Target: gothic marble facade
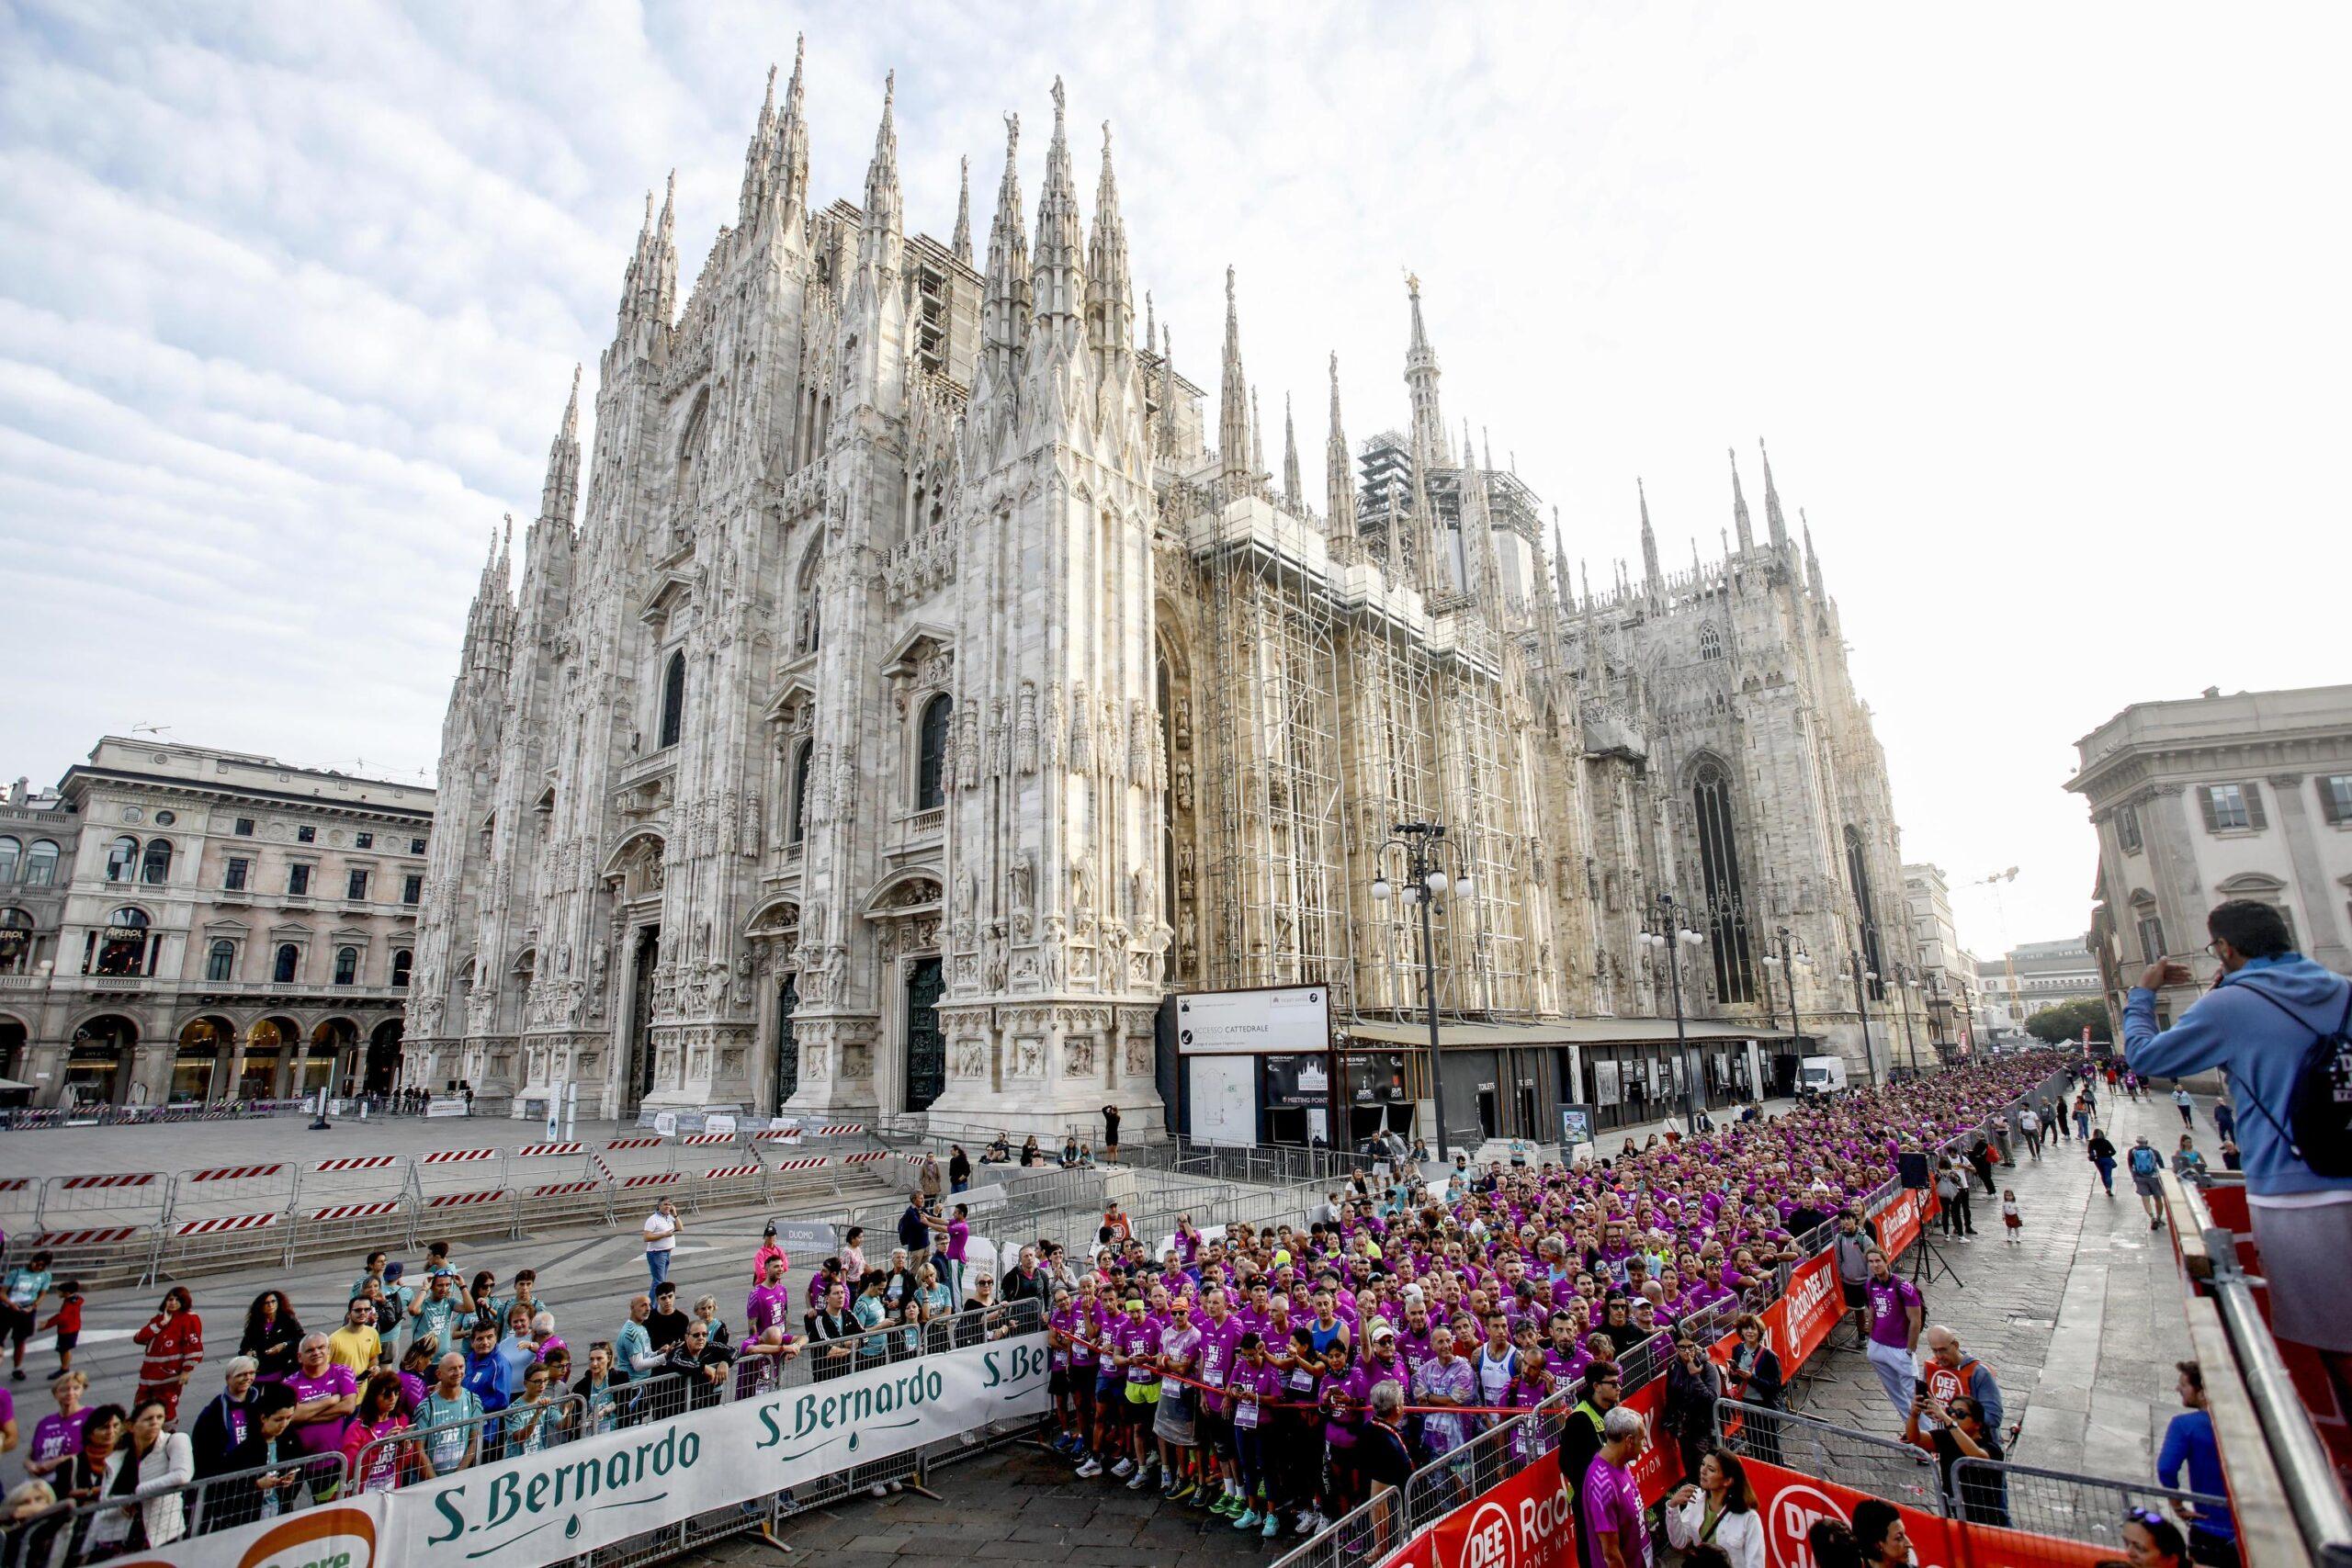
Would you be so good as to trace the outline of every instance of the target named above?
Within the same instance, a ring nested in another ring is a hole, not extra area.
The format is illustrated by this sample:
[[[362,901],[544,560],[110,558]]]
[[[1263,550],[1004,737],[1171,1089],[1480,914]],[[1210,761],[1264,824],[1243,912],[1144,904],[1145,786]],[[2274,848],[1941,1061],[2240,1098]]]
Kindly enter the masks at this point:
[[[571,1081],[601,1113],[718,1104],[856,1117],[925,1111],[1050,1130],[1112,1102],[1154,1119],[1154,1014],[1170,988],[1317,981],[1361,1017],[1409,1010],[1419,993],[1404,912],[1368,895],[1388,825],[1418,817],[1448,822],[1475,891],[1444,906],[1440,953],[1447,1008],[1498,1020],[1651,1012],[1662,993],[1634,940],[1657,892],[1713,903],[1733,968],[1698,977],[1694,1011],[1761,1020],[1763,943],[1784,923],[1821,959],[1861,937],[1857,876],[1899,901],[1895,830],[1880,753],[1850,682],[1818,565],[1789,541],[1767,468],[1769,528],[1688,575],[1648,570],[1608,593],[1577,592],[1524,484],[1448,436],[1418,284],[1410,296],[1409,431],[1350,446],[1334,389],[1320,507],[1304,496],[1293,419],[1274,473],[1241,361],[1238,288],[1230,282],[1215,420],[1134,296],[1107,126],[1090,216],[1080,197],[1059,83],[1035,214],[1023,201],[1019,121],[1011,116],[992,229],[976,257],[966,197],[947,244],[905,231],[888,92],[862,203],[812,207],[799,62],[778,106],[772,83],[747,154],[737,222],[719,231],[681,309],[673,207],[649,208],[595,380],[594,450],[582,453],[575,385],[519,569],[498,545],[472,604],[449,710],[406,1041],[411,1076],[519,1100]],[[1836,984],[1820,970],[1799,987],[1809,1032],[1840,1037]]]

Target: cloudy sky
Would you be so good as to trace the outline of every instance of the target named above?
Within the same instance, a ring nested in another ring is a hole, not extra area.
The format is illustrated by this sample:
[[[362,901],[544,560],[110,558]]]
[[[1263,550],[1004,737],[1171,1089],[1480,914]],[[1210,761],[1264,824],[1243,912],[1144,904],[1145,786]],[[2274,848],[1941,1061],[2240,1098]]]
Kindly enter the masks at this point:
[[[1563,516],[1571,557],[1637,559],[1634,478],[1645,479],[1668,565],[1713,551],[1730,515],[1725,451],[1769,439],[1786,502],[1805,509],[1892,764],[1907,857],[1939,862],[1957,884],[2018,864],[2004,904],[1963,897],[1962,937],[1978,950],[2081,931],[2093,867],[2070,743],[2129,700],[2343,680],[2352,333],[2343,156],[2352,142],[2352,10],[2059,6],[1940,13],[1875,6],[1374,6],[209,5],[10,4],[0,11],[0,591],[13,665],[0,773],[51,780],[103,731],[161,724],[180,739],[413,776],[430,769],[467,602],[501,513],[530,513],[571,367],[605,344],[645,190],[676,168],[685,279],[733,205],[764,71],[807,29],[816,191],[857,196],[887,70],[894,68],[910,225],[949,233],[959,154],[973,156],[984,236],[1007,108],[1025,116],[1026,187],[1035,199],[1052,76],[1065,76],[1090,190],[1097,120],[1112,120],[1136,269],[1192,377],[1214,386],[1223,268],[1239,268],[1245,352],[1270,412],[1295,392],[1310,475],[1320,474],[1326,353],[1339,351],[1352,434],[1403,420],[1404,269],[1422,276],[1450,416],[1473,420]]]

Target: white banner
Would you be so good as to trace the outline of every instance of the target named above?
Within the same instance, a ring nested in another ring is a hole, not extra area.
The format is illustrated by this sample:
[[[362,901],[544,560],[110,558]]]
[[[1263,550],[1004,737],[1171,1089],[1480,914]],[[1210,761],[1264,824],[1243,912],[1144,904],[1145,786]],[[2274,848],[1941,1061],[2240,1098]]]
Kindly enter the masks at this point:
[[[1046,1338],[1035,1333],[978,1347],[932,1354],[694,1413],[671,1421],[623,1429],[385,1493],[370,1494],[135,1554],[119,1568],[290,1568],[327,1562],[345,1568],[433,1562],[461,1565],[495,1556],[498,1568],[531,1568],[571,1559],[704,1512],[762,1497],[1009,1417],[1041,1416],[1048,1409]]]

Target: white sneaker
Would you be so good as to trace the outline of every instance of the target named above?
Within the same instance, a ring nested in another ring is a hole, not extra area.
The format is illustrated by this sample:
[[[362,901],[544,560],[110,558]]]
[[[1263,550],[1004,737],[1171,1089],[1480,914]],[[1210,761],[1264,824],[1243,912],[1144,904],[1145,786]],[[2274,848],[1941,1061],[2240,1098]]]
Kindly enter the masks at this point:
[[[1127,1488],[1132,1491],[1140,1491],[1148,1486],[1151,1480],[1151,1472],[1147,1470],[1140,1470],[1127,1483]]]
[[[1113,1468],[1112,1472],[1114,1478],[1125,1479],[1135,1472],[1135,1464],[1131,1458],[1122,1457]]]
[[[1077,1469],[1076,1473],[1080,1478],[1090,1478],[1100,1476],[1103,1472],[1099,1461],[1090,1455]]]

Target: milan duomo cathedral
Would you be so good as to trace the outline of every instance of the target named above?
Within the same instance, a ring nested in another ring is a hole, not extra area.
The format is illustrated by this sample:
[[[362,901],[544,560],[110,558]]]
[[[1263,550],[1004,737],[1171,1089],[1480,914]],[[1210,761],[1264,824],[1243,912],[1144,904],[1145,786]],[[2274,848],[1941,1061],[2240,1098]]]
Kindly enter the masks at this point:
[[[1735,463],[1722,558],[1667,570],[1642,502],[1642,566],[1592,587],[1526,485],[1447,422],[1419,281],[1407,279],[1404,427],[1351,440],[1333,378],[1321,485],[1310,496],[1287,407],[1275,456],[1263,444],[1231,272],[1213,412],[1136,295],[1107,126],[1090,215],[1078,184],[1058,82],[1034,216],[1023,201],[1020,119],[1009,130],[985,255],[971,242],[969,176],[949,243],[907,231],[888,90],[861,205],[812,206],[799,62],[778,105],[772,86],[750,142],[736,222],[719,230],[681,310],[672,204],[648,208],[598,372],[583,508],[576,381],[512,590],[508,542],[496,546],[470,610],[441,743],[440,794],[405,1041],[407,1078],[524,1105],[573,1083],[586,1114],[711,1108],[1053,1131],[1117,1103],[1138,1133],[1159,1121],[1154,1023],[1169,992],[1298,984],[1328,987],[1339,1027],[1411,1024],[1422,1004],[1419,909],[1370,888],[1402,873],[1393,824],[1442,822],[1470,886],[1435,906],[1437,997],[1449,1019],[1535,1038],[1568,1021],[1671,1020],[1659,896],[1707,940],[1679,948],[1690,1016],[1787,1042],[1792,1001],[1808,1050],[1861,1055],[1857,981],[1867,964],[1872,1031],[1910,949],[1887,775],[1809,539],[1792,538],[1766,461],[1758,538]],[[1787,931],[1810,966],[1767,964]]]

